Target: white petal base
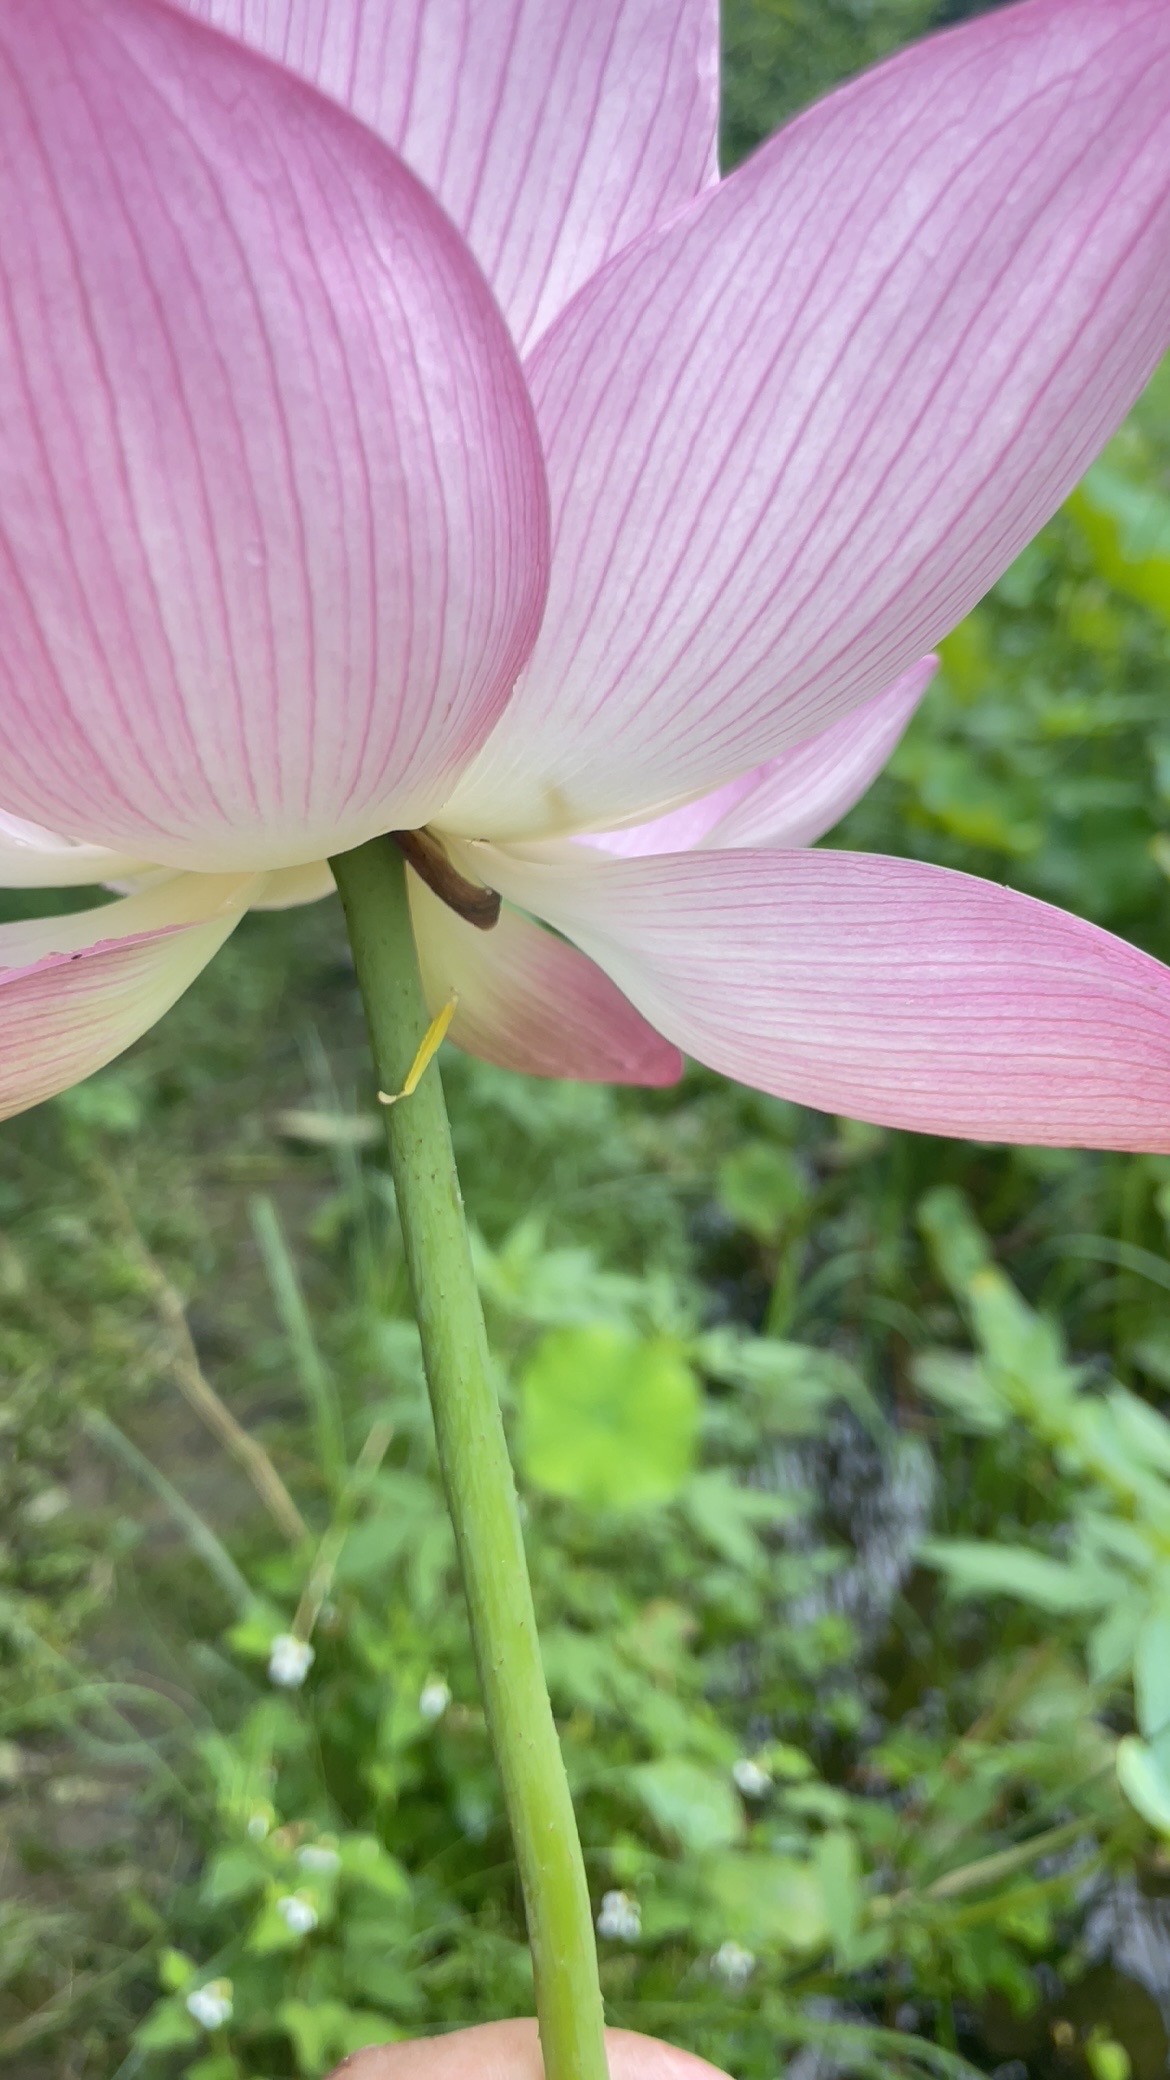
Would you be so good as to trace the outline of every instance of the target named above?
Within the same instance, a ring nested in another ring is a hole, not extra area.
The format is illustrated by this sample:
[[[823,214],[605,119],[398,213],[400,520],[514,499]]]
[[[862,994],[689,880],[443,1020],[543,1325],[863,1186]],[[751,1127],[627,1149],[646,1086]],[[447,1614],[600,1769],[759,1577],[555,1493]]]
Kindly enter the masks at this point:
[[[12,1116],[49,1098],[105,1066],[157,1021],[196,977],[236,926],[246,907],[253,878],[178,875],[157,888],[81,913],[0,926],[0,1118]]]

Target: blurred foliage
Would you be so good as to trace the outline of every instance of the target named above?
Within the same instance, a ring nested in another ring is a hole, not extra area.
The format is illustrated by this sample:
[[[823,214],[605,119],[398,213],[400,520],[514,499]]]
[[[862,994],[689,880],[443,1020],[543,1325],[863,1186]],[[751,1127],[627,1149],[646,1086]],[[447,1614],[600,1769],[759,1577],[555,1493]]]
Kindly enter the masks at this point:
[[[733,166],[783,121],[835,85],[885,57],[916,37],[1006,4],[1006,0],[723,0],[724,79],[722,137],[723,167]]]
[[[550,1679],[581,1816],[611,2019],[689,2044],[740,2076],[959,2075],[966,2059],[1009,2080],[1150,2080],[1165,2069],[1170,1976],[1170,1424],[1170,1160],[951,1145],[828,1120],[693,1073],[678,1091],[645,1095],[522,1081],[451,1056],[444,1069],[521,1489]],[[532,1999],[515,1876],[478,1704],[350,967],[330,904],[248,921],[164,1026],[107,1073],[4,1131],[0,1248],[0,1671],[0,2066],[34,2080],[309,2080],[358,2044],[528,2008]],[[912,854],[1028,887],[1170,957],[1170,734],[1164,692],[1170,616],[1170,421],[1166,373],[1065,510],[944,648],[940,675],[888,771],[831,842]],[[728,157],[821,88],[956,10],[911,0],[734,0],[729,10]]]
[[[724,167],[733,165],[783,121],[835,84],[874,63],[932,27],[941,16],[940,0],[724,0],[724,73],[722,155]]]

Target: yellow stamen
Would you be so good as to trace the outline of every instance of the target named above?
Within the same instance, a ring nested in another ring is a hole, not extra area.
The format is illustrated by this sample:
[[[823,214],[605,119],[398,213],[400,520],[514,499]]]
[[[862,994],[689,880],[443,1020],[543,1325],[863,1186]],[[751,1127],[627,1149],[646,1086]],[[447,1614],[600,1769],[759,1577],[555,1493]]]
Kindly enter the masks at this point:
[[[432,1020],[419,1046],[401,1091],[392,1095],[381,1091],[377,1093],[379,1104],[389,1106],[412,1094],[445,1038],[457,1008],[458,996],[453,994]]]

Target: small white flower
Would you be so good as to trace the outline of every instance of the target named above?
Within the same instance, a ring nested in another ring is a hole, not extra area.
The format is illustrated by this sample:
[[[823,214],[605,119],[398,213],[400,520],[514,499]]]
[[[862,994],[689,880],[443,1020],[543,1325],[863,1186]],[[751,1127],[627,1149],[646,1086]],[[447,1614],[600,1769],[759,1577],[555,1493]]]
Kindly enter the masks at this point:
[[[451,1702],[452,1694],[446,1682],[442,1678],[432,1677],[424,1685],[418,1700],[418,1708],[422,1717],[430,1722],[443,1716]]]
[[[722,1944],[711,1960],[713,1970],[731,1988],[738,1989],[744,1986],[754,1969],[756,1962],[754,1954],[734,1941],[728,1940]]]
[[[736,1786],[745,1798],[759,1800],[766,1796],[771,1787],[771,1777],[757,1763],[749,1758],[740,1758],[733,1764],[731,1773]]]
[[[296,1935],[307,1935],[317,1927],[319,1918],[317,1910],[310,1900],[299,1894],[282,1896],[276,1903],[277,1909],[288,1927]]]
[[[248,1840],[255,1842],[264,1841],[271,1830],[271,1816],[265,1809],[257,1808],[248,1817],[245,1830]]]
[[[302,1686],[315,1658],[315,1652],[310,1644],[290,1634],[281,1634],[274,1639],[271,1646],[268,1667],[269,1678],[275,1685],[292,1689]]]
[[[607,1939],[628,1942],[635,1942],[641,1935],[641,1910],[638,1902],[624,1891],[614,1890],[604,1893],[596,1922],[598,1934]]]
[[[224,2027],[233,2015],[232,1986],[229,1979],[219,1979],[193,1989],[187,1996],[185,2004],[188,2012],[204,2030],[213,2031]]]
[[[37,1527],[47,1525],[69,1509],[71,1505],[71,1497],[67,1489],[58,1485],[51,1485],[44,1488],[24,1502],[20,1514],[28,1524]]]
[[[338,1852],[333,1848],[326,1845],[309,1843],[301,1847],[297,1853],[297,1862],[304,1871],[332,1875],[340,1868],[340,1858]]]

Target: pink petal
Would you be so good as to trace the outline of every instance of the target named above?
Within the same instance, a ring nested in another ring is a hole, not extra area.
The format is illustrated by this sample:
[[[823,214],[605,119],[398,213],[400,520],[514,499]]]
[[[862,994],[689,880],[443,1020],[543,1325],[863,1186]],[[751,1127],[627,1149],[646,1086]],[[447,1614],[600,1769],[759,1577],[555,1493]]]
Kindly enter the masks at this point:
[[[252,878],[180,875],[150,892],[68,916],[0,926],[0,1119],[16,1114],[78,1082],[109,1062],[156,1022],[199,973],[234,928],[246,906]]]
[[[8,0],[0,10],[0,675],[0,797],[6,810],[143,859],[203,867],[280,866],[318,857],[430,812],[498,714],[539,618],[546,564],[543,473],[522,376],[488,291],[457,234],[399,160],[348,116],[275,67],[150,0]]]
[[[411,875],[411,904],[425,993],[434,1013],[455,993],[459,1000],[449,1037],[467,1052],[503,1067],[541,1076],[659,1086],[677,1081],[683,1066],[679,1052],[648,1025],[605,974],[567,943],[506,907],[491,932],[478,931],[461,920]]]
[[[764,765],[693,801],[650,820],[610,831],[580,834],[580,842],[614,857],[638,858],[703,846],[728,814],[763,783],[773,768]]]
[[[1009,889],[920,863],[835,852],[704,852],[584,866],[544,865],[484,846],[475,850],[483,878],[566,934],[603,968],[656,1028],[709,1067],[790,1100],[892,1126],[983,1140],[1170,1152],[1170,969],[1098,928]]]
[[[1170,339],[1170,10],[1162,0],[1027,0],[909,49],[803,115],[675,223],[644,238],[583,290],[542,341],[529,365],[554,498],[554,567],[546,620],[515,699],[443,816],[453,829],[507,840],[616,825],[662,802],[707,790],[799,743],[892,683],[971,607],[1057,505],[1124,414]]]
[[[0,888],[89,885],[110,881],[140,869],[143,863],[99,847],[72,841],[21,819],[0,813]]]
[[[479,258],[518,340],[530,345],[589,275],[634,238],[687,203],[716,175],[719,33],[717,0],[183,0],[190,11],[276,58],[342,102],[400,152],[444,206]]]
[[[693,803],[650,822],[587,838],[586,842],[613,855],[627,858],[704,847],[808,845],[830,830],[865,793],[892,754],[936,669],[935,658],[922,660],[890,688],[801,745]]]

